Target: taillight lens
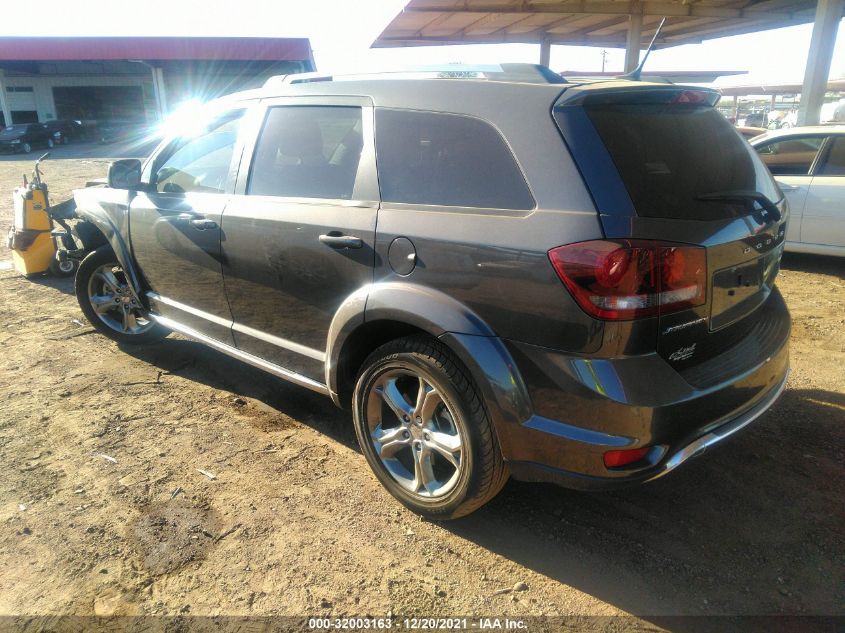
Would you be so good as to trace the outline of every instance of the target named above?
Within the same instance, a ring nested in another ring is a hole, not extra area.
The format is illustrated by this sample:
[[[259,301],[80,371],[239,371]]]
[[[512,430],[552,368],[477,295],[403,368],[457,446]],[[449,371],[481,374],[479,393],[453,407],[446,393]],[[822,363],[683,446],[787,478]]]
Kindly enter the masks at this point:
[[[673,104],[701,104],[712,105],[710,101],[713,95],[709,92],[693,90],[683,90],[674,97],[671,102]]]
[[[581,307],[590,315],[605,320],[628,320],[671,312],[704,304],[706,297],[706,260],[705,249],[701,247],[642,240],[597,240],[558,247],[549,251],[549,258],[558,275]]]

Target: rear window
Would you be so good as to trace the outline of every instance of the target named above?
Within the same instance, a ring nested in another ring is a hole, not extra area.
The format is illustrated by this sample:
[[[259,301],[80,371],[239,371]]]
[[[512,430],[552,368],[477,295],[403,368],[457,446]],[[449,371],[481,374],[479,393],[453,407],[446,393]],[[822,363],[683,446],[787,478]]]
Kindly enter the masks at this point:
[[[643,217],[709,220],[744,215],[751,211],[751,203],[697,200],[700,195],[731,191],[757,191],[777,202],[780,198],[772,178],[753,150],[722,115],[712,107],[686,104],[610,104],[585,105],[586,113],[602,140],[617,168],[638,215]]]
[[[497,130],[484,121],[464,116],[403,110],[378,110],[376,117],[376,143],[379,183],[383,201],[425,205],[528,210],[534,208],[534,200],[510,150]]]

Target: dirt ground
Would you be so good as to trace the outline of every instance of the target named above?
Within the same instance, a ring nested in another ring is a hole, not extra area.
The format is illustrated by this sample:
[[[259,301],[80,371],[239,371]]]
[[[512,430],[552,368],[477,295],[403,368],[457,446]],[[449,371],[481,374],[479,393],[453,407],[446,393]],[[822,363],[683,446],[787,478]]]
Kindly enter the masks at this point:
[[[330,401],[176,336],[147,349],[123,348],[85,328],[69,280],[24,279],[9,268],[6,246],[0,247],[0,554],[0,615],[387,615],[635,615],[645,629],[691,630],[691,624],[667,624],[662,615],[845,615],[845,260],[787,255],[778,283],[793,313],[792,372],[786,393],[774,408],[731,442],[652,484],[620,492],[589,494],[511,481],[491,504],[466,519],[442,525],[423,521],[398,505],[377,483],[356,446],[349,414],[335,409]],[[103,176],[108,162],[93,150],[88,158],[51,160],[44,168],[56,201],[88,178]],[[32,161],[0,160],[0,229],[4,236],[11,221],[10,192]]]

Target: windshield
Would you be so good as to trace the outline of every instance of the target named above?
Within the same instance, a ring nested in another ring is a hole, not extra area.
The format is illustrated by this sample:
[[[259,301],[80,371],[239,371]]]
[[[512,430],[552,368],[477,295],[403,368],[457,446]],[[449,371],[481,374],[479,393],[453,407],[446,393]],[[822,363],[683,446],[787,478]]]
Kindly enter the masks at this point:
[[[745,215],[752,211],[753,204],[750,200],[701,198],[717,192],[742,191],[760,192],[773,202],[779,201],[780,195],[768,171],[750,146],[718,111],[709,106],[669,104],[616,104],[586,105],[585,111],[614,161],[638,215],[645,217],[712,220]]]

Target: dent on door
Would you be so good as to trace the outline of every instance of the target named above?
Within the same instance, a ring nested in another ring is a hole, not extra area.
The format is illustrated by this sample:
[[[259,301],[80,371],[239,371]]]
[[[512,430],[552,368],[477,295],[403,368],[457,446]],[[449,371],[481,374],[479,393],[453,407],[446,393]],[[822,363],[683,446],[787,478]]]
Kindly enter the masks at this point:
[[[203,333],[225,342],[231,342],[230,324],[231,316],[223,287],[220,254],[220,224],[222,212],[226,201],[224,195],[195,193],[182,195],[152,193],[139,195],[132,204],[132,241],[137,260],[152,289],[161,299],[156,301],[155,310]]]

